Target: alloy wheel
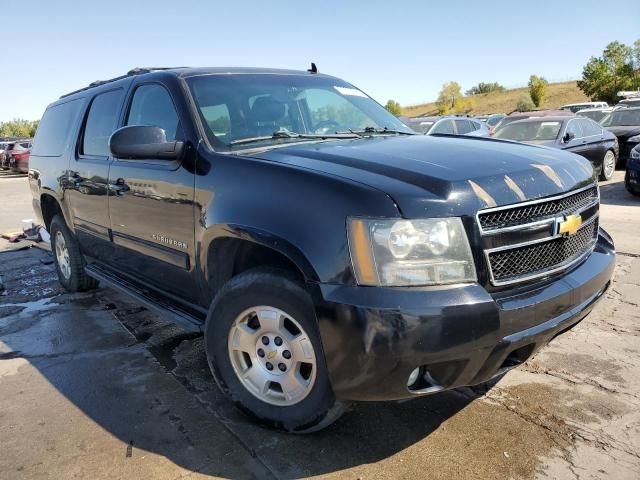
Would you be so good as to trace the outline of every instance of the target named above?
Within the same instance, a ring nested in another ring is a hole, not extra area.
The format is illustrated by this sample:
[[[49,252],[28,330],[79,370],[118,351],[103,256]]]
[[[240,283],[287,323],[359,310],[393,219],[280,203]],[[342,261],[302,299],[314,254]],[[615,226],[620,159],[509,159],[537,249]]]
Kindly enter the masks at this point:
[[[614,154],[611,150],[606,152],[603,162],[603,170],[604,174],[607,179],[611,178],[615,170],[616,159]]]
[[[310,393],[315,383],[317,359],[311,340],[300,324],[292,317],[280,309],[268,306],[257,306],[246,310],[237,316],[229,332],[228,349],[229,357],[235,373],[244,387],[257,398],[267,403],[278,406],[289,406],[300,402]]]
[[[64,236],[61,231],[57,231],[55,237],[55,252],[58,265],[61,272],[64,278],[68,280],[71,276],[71,264],[68,250]]]

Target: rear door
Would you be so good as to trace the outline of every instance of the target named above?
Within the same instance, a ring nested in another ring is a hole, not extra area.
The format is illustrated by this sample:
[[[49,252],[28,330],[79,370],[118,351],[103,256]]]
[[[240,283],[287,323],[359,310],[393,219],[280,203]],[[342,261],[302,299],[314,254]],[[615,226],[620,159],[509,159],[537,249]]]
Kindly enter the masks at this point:
[[[602,128],[592,120],[587,118],[577,119],[581,124],[583,133],[586,141],[586,146],[587,148],[584,155],[592,162],[595,167],[600,168],[606,149],[604,141],[604,134]]]
[[[124,87],[101,92],[91,98],[83,120],[74,154],[64,180],[65,194],[73,214],[74,228],[82,250],[86,254],[94,258],[104,260],[108,259],[111,253],[109,229],[108,197],[109,193],[108,174],[112,159],[108,146],[108,139],[118,125],[125,93]]]
[[[145,285],[191,303],[196,303],[199,297],[196,282],[192,274],[195,262],[194,227],[194,172],[181,161],[158,160],[153,158],[132,160],[116,158],[110,168],[109,183],[115,193],[109,197],[109,211],[115,252],[113,263],[118,273],[131,277]],[[127,102],[128,106],[123,125],[149,125],[163,128],[168,141],[184,140],[181,119],[175,104],[180,95],[173,96],[163,83],[138,83],[132,90]]]

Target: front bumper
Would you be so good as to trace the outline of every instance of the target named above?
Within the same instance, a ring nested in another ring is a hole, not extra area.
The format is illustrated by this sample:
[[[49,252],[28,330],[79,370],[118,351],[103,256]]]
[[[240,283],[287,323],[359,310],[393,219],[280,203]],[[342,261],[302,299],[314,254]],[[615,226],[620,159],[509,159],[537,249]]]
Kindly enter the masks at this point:
[[[478,284],[451,287],[399,288],[377,288],[322,284],[316,300],[316,312],[330,376],[336,397],[343,400],[395,400],[483,382],[524,361],[553,338],[572,327],[588,314],[609,286],[615,264],[615,251],[612,240],[601,228],[595,250],[586,260],[563,275],[525,291],[491,294]],[[414,391],[407,387],[408,376],[418,366],[427,373]]]

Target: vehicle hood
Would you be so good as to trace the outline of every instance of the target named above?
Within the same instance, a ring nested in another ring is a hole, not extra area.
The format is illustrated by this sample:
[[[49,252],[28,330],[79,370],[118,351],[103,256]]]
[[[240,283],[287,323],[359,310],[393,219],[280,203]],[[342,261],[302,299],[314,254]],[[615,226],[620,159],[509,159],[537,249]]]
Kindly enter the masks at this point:
[[[285,163],[348,179],[383,191],[395,201],[405,218],[423,218],[427,216],[445,216],[474,215],[479,209],[516,203],[556,194],[593,183],[593,171],[590,163],[580,156],[559,150],[483,138],[465,137],[439,137],[417,135],[413,136],[393,136],[299,144],[257,152],[250,155],[261,159]]]
[[[610,127],[606,127],[608,131],[612,133],[621,140],[625,140],[630,137],[640,134],[640,126],[612,126]]]

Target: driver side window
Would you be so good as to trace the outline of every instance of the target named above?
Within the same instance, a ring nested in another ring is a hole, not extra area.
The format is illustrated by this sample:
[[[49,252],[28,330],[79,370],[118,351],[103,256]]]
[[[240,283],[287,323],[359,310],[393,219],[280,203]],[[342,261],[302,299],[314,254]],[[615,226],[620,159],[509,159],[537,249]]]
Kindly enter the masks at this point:
[[[167,90],[162,86],[158,84],[145,84],[136,88],[133,97],[127,118],[126,125],[141,125],[156,126],[162,128],[165,132],[167,141],[175,141],[179,136],[179,118],[174,106],[173,102]]]

